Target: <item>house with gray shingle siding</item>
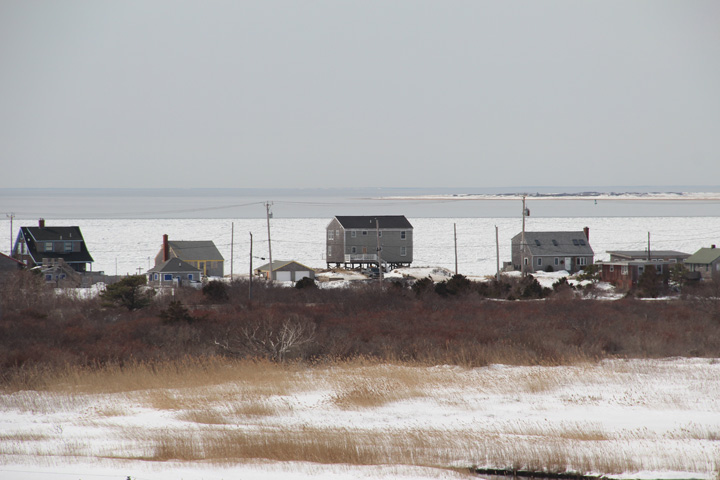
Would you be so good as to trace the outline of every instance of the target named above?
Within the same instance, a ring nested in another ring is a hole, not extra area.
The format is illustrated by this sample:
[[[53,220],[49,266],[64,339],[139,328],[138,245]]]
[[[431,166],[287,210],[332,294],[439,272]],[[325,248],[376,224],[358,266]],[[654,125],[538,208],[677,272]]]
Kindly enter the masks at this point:
[[[594,253],[589,243],[589,229],[579,231],[533,232],[524,232],[525,243],[522,242],[523,234],[519,233],[511,239],[512,264],[514,269],[530,273],[538,271],[554,271],[565,270],[572,274],[594,263]]]
[[[329,269],[333,263],[337,266],[344,265],[352,268],[378,264],[378,242],[380,246],[380,260],[383,265],[387,265],[390,269],[402,266],[409,266],[413,260],[413,227],[404,215],[382,215],[380,216],[335,216],[326,228],[326,262]]]
[[[720,278],[720,249],[715,248],[715,244],[708,248],[702,248],[686,259],[684,263],[689,272],[691,278],[710,280],[714,278]]]
[[[191,283],[199,282],[201,278],[201,271],[193,265],[178,258],[173,257],[152,268],[148,272],[148,284],[154,286],[177,286],[188,285]]]

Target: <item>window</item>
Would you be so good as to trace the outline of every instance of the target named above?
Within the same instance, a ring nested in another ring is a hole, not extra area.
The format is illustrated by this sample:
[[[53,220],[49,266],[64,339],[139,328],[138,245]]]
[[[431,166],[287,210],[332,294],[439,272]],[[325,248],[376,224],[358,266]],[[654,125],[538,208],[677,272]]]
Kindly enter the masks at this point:
[[[529,261],[527,257],[525,257],[524,260],[524,264],[526,267],[529,263]]]
[[[45,251],[48,252],[52,252],[53,250],[53,246],[52,242],[46,242],[45,245]]]
[[[382,237],[382,233],[383,233],[382,231],[378,231],[378,237]]]
[[[159,276],[158,273],[155,273],[154,276],[154,280],[158,280]]]
[[[542,259],[543,258],[539,257],[537,259],[537,264],[538,266],[542,266]]]
[[[328,240],[334,240],[334,230],[328,230]]]
[[[400,255],[402,256],[406,256],[407,254],[407,248],[404,246],[403,245],[400,249]]]
[[[362,233],[363,236],[367,236],[368,233],[367,230],[363,230]]]
[[[609,272],[614,272],[614,265],[609,265]]]
[[[572,239],[573,245],[575,246],[579,246],[579,241],[576,239]]]
[[[582,266],[587,265],[587,258],[583,257],[578,257],[577,260],[577,264]]]
[[[65,242],[64,245],[64,249],[65,253],[67,253],[72,252],[73,248],[72,247],[72,242]]]
[[[628,273],[628,267],[626,266],[622,266],[621,269],[621,274],[623,275],[627,275]]]
[[[537,239],[534,240],[534,241],[536,245],[537,246],[541,246],[541,244],[539,240]]]
[[[357,247],[353,246],[351,248],[351,253],[353,254],[357,253]]]
[[[339,230],[335,230],[335,235],[338,239],[342,238],[340,236],[340,232]]]
[[[46,274],[45,276],[45,280],[48,281],[52,281],[52,275],[50,274]]]
[[[352,238],[356,238],[357,234],[356,236],[357,232],[354,230],[352,231],[351,232],[351,236]]]
[[[327,253],[328,257],[332,256],[332,246],[328,246],[327,249]]]
[[[560,259],[557,257],[555,257],[554,260],[554,265],[558,266],[560,263]]]
[[[188,274],[188,279],[189,281],[193,281],[194,277],[193,278],[193,274]]]
[[[404,240],[405,238],[406,240],[406,231],[401,231],[400,234],[400,238]]]
[[[172,281],[172,274],[164,274],[163,279],[166,281]]]
[[[581,246],[585,246],[586,244],[585,240],[581,239],[578,240],[578,241]]]
[[[557,240],[553,239],[552,242],[553,246],[558,246],[558,244]]]

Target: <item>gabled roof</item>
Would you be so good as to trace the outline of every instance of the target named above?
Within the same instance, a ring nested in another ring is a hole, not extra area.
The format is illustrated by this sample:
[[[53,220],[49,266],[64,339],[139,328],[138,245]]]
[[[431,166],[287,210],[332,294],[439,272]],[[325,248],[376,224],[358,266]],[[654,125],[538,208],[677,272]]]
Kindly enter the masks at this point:
[[[70,241],[77,240],[84,241],[79,226],[45,227],[33,226],[31,227],[21,227],[24,231],[29,233],[34,240],[39,241]]]
[[[376,229],[376,219],[380,228],[381,229],[385,228],[412,229],[413,227],[404,215],[382,215],[378,216],[334,216],[344,228],[357,229]]]
[[[93,258],[89,253],[80,229],[78,226],[50,227],[34,227],[20,227],[20,235],[22,235],[30,255],[36,264],[41,264],[43,258],[55,259],[56,258],[62,259],[67,263],[93,263]],[[80,242],[80,252],[47,252],[42,249],[38,250],[37,242],[47,242],[50,241],[63,241]]]
[[[4,263],[8,265],[14,265],[18,267],[18,268],[22,268],[26,266],[24,263],[14,258],[9,256],[2,253],[0,253],[0,263]]]
[[[535,256],[572,255],[577,255],[581,256],[594,255],[594,253],[584,232],[584,231],[559,231],[554,232],[525,232],[525,242],[530,253]],[[521,241],[522,233],[518,233],[513,239],[513,241]]]
[[[178,258],[172,258],[149,270],[148,269],[148,273],[201,273],[198,268]]]
[[[223,261],[224,259],[215,245],[213,241],[208,240],[204,241],[168,241],[169,246],[179,258],[187,260],[208,260]]]
[[[685,263],[694,264],[710,264],[714,262],[720,258],[720,249],[714,248],[702,248],[695,253],[686,259],[685,258]]]
[[[296,264],[308,270],[313,270],[313,269],[293,260],[279,260],[272,262],[272,271],[276,271],[290,264]],[[255,269],[257,271],[265,272],[269,271],[270,264],[268,263],[264,265]]]

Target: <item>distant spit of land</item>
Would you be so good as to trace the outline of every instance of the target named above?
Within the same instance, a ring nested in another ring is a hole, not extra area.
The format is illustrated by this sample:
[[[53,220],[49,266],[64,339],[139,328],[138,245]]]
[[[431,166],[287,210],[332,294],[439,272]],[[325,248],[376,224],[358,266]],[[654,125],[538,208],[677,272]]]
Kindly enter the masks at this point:
[[[528,198],[547,200],[665,200],[684,200],[695,201],[720,200],[720,192],[610,192],[585,191],[569,193],[560,192],[556,193],[515,193],[473,194],[442,194],[378,197],[382,199],[405,200],[509,200],[520,199],[524,196]]]

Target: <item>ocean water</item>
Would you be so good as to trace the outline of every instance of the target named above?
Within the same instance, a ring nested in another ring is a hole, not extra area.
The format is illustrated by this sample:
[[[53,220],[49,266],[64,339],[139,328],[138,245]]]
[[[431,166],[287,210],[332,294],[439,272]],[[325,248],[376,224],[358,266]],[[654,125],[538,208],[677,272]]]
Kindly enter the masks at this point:
[[[499,235],[500,263],[510,260],[510,239],[522,229],[521,202],[516,199],[421,199],[419,195],[448,193],[393,189],[281,191],[253,190],[118,190],[24,190],[0,189],[0,206],[6,213],[0,217],[0,251],[7,254],[20,226],[37,224],[37,218],[46,218],[46,225],[79,225],[94,260],[93,270],[121,274],[144,272],[151,267],[165,233],[173,240],[213,240],[226,260],[226,274],[230,274],[230,260],[235,275],[250,271],[250,233],[253,238],[253,267],[264,264],[268,255],[268,239],[265,202],[269,202],[272,215],[270,225],[273,260],[295,260],[314,268],[325,268],[325,228],[334,215],[369,215],[404,214],[414,226],[414,266],[439,266],[455,270],[453,229],[457,228],[458,266],[460,273],[473,276],[492,275],[496,268],[495,226]],[[532,214],[526,218],[526,230],[579,230],[589,226],[591,244],[598,260],[607,259],[609,250],[645,250],[648,245],[648,233],[652,250],[676,250],[690,253],[720,242],[720,203],[716,200],[621,200],[615,199],[583,200],[531,199],[527,202]],[[11,229],[10,213],[14,216]]]

